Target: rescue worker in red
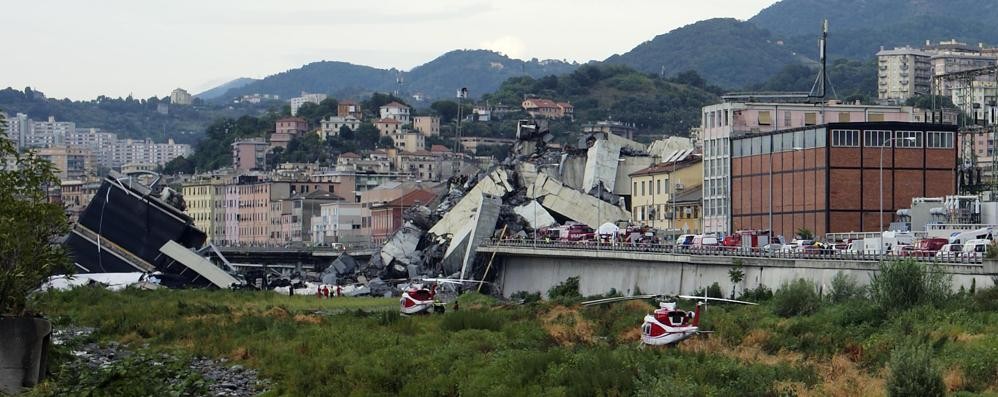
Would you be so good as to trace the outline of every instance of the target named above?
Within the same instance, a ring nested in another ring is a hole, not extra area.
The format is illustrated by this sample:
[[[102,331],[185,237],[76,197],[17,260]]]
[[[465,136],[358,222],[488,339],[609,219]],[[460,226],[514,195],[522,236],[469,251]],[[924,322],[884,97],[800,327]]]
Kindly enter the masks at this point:
[[[329,290],[327,286],[323,286],[322,289],[322,296],[328,299],[329,297]]]

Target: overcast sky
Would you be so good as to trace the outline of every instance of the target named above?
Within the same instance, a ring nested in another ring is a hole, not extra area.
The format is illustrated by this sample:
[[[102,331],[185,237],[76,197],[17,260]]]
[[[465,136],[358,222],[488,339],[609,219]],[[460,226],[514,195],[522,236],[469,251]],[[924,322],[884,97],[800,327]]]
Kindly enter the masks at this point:
[[[749,18],[776,0],[383,0],[375,2],[330,0],[177,0],[163,1],[109,0],[4,0],[0,29],[5,47],[0,65],[0,87],[32,87],[56,98],[91,99],[99,95],[148,97],[165,95],[178,86],[197,93],[237,77],[259,78],[321,60],[335,60],[379,67],[395,67],[407,70],[454,49],[492,49],[516,58],[549,58],[583,62],[625,52],[642,42],[673,29],[701,20],[716,17]]]

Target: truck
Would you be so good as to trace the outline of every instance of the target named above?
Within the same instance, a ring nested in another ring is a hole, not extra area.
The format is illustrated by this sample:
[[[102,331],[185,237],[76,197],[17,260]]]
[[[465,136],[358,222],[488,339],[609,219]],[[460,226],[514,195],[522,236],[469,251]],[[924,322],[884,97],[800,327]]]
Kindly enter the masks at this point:
[[[732,234],[725,236],[721,243],[726,249],[756,250],[766,246],[771,242],[769,230],[741,230]]]

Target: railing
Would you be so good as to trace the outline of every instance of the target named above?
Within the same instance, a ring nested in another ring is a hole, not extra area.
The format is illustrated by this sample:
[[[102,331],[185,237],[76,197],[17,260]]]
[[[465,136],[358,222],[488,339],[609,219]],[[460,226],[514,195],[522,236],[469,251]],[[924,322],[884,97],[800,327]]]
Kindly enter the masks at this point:
[[[956,252],[952,255],[936,256],[934,252],[915,252],[904,255],[846,252],[829,249],[807,249],[803,251],[785,251],[781,250],[769,251],[758,248],[749,249],[718,246],[708,247],[674,247],[673,245],[661,244],[616,242],[539,240],[493,239],[483,242],[482,247],[517,247],[528,248],[620,252],[643,252],[682,255],[736,257],[754,257],[779,259],[810,260],[870,261],[874,262],[913,259],[920,262],[962,265],[983,264],[983,258],[978,255],[963,256]]]
[[[342,249],[327,244],[321,245],[288,244],[284,245],[254,244],[239,244],[217,245],[220,250],[225,251],[260,252],[328,252],[332,251],[347,252],[363,251],[375,249],[380,247],[380,245],[376,245],[364,243],[362,244],[344,244]]]

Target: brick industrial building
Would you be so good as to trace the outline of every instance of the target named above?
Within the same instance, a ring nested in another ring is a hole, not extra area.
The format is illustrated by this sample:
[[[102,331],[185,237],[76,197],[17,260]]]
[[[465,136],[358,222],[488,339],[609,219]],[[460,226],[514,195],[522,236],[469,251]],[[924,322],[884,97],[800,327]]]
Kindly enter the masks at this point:
[[[883,226],[889,225],[897,208],[908,208],[913,197],[937,197],[955,194],[957,157],[956,126],[949,125],[899,122],[861,122],[857,123],[833,123],[765,133],[736,135],[731,138],[731,218],[733,230],[770,229],[777,235],[792,237],[798,228],[806,227],[818,236],[833,232],[876,231],[881,227],[880,180],[881,150],[883,157]]]

